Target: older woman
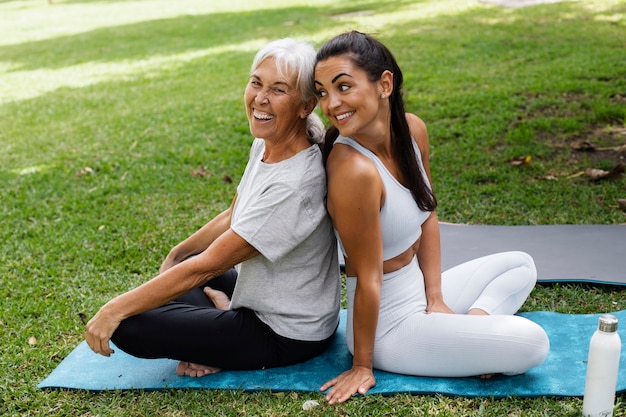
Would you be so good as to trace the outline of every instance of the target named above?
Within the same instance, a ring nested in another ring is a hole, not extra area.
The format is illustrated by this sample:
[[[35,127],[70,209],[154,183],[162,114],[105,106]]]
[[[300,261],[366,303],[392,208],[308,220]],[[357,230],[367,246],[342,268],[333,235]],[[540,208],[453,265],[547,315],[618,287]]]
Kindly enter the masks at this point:
[[[319,143],[323,140],[324,126],[312,111],[318,102],[311,82],[316,52],[310,45],[285,38],[269,44],[255,55],[244,97],[251,132],[254,137],[249,160],[231,206],[174,248],[164,261],[159,275],[140,286],[110,300],[87,324],[86,341],[94,352],[107,356],[113,353],[109,341],[129,354],[146,358],[171,358],[181,361],[176,372],[181,375],[201,376],[223,369],[259,369],[292,364],[310,359],[324,351],[337,327],[340,295],[336,242],[325,206],[326,180]]]

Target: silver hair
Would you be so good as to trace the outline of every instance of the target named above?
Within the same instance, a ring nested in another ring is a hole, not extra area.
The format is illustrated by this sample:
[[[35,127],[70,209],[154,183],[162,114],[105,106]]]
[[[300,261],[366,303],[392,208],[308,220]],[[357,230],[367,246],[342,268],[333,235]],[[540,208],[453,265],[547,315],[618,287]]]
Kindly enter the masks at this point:
[[[315,49],[309,43],[302,41],[298,41],[291,38],[284,38],[270,43],[263,48],[255,55],[251,68],[251,73],[253,73],[263,61],[269,58],[274,58],[278,70],[281,75],[290,74],[296,74],[296,86],[300,92],[302,102],[308,102],[312,99],[315,99],[317,104],[317,94],[313,83],[316,54]],[[307,118],[307,132],[308,138],[311,143],[323,143],[325,132],[325,127],[319,116],[313,112]]]

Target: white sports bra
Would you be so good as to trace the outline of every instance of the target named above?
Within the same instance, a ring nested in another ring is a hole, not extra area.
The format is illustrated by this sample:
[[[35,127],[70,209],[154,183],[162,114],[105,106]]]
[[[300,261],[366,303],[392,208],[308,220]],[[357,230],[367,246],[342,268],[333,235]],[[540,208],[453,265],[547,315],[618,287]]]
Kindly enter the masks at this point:
[[[410,190],[403,186],[387,169],[375,154],[360,144],[352,137],[338,136],[335,143],[348,145],[373,161],[379,173],[386,192],[385,201],[380,211],[380,221],[383,249],[383,261],[391,259],[405,251],[418,240],[422,231],[421,226],[429,216],[431,212],[421,210],[415,201]],[[420,170],[427,184],[430,184],[424,170],[419,149],[416,143],[412,141]],[[346,256],[339,234],[335,231],[342,253]]]

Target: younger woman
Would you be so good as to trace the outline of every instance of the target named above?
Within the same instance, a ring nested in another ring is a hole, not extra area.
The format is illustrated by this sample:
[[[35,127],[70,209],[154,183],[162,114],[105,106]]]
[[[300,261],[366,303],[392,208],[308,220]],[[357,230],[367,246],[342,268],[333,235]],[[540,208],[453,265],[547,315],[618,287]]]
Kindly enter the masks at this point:
[[[542,363],[549,352],[549,341],[543,329],[527,319],[514,315],[534,287],[536,271],[532,257],[522,252],[500,253],[471,261],[441,273],[439,232],[435,197],[430,176],[428,134],[424,122],[416,116],[405,112],[401,93],[402,73],[390,51],[376,39],[358,32],[348,32],[331,39],[318,51],[315,72],[315,83],[322,111],[332,124],[326,139],[328,190],[327,205],[345,257],[348,292],[347,344],[353,355],[353,367],[321,386],[330,403],[343,402],[356,393],[364,393],[375,384],[372,369],[422,376],[459,377],[499,373],[518,374]]]

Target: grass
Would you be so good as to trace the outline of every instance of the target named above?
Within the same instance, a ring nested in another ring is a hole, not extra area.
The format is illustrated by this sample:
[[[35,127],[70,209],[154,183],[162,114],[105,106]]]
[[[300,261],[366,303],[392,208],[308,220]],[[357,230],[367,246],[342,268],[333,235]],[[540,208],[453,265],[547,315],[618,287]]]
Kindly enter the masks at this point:
[[[253,53],[270,39],[288,36],[307,38],[317,45],[341,30],[356,28],[377,34],[393,50],[405,73],[405,95],[409,110],[420,115],[429,127],[432,146],[432,167],[442,221],[495,224],[624,223],[626,215],[617,205],[617,199],[626,198],[626,179],[593,181],[583,174],[587,168],[611,169],[625,158],[616,151],[577,152],[569,144],[581,138],[601,147],[616,147],[626,142],[626,2],[616,0],[571,2],[518,9],[493,7],[474,2],[409,0],[275,1],[271,8],[248,0],[228,2],[144,0],[140,1],[56,0],[53,5],[33,0],[1,0],[0,5],[0,279],[0,414],[10,416],[143,416],[147,415],[286,416],[428,415],[449,416],[578,416],[582,402],[577,398],[492,399],[402,395],[358,397],[341,406],[301,410],[304,399],[322,399],[318,394],[192,391],[107,393],[40,391],[35,386],[82,340],[85,322],[107,299],[152,277],[168,250],[228,205],[240,177],[251,141],[241,99]],[[592,313],[626,308],[623,288],[556,283],[538,286],[522,309]],[[515,167],[506,161],[530,155],[531,163]],[[621,395],[614,415],[626,415]]]

